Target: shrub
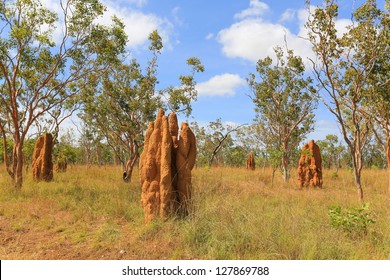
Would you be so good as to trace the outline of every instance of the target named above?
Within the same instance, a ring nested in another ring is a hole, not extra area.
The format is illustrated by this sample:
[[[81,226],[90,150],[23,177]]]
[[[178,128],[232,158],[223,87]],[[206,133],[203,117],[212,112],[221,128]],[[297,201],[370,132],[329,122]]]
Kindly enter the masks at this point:
[[[340,206],[330,208],[328,213],[330,218],[330,223],[332,227],[336,228],[341,229],[345,232],[347,232],[350,237],[358,237],[367,234],[369,225],[376,222],[370,217],[371,213],[366,211],[370,208],[368,204],[363,204],[363,207],[353,208],[347,208],[343,210]]]

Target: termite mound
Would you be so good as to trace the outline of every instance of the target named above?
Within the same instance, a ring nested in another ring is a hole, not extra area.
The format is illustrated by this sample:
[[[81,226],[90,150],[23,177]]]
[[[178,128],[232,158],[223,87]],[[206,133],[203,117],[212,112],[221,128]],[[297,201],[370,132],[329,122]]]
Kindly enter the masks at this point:
[[[178,123],[175,113],[171,113],[169,117],[165,116],[164,112],[161,108],[158,113],[155,121],[150,123],[146,132],[144,144],[144,149],[140,157],[140,178],[142,189],[141,200],[144,210],[145,222],[149,222],[158,217],[165,219],[172,216],[188,216],[191,200],[191,171],[195,165],[196,155],[196,141],[195,136],[189,127],[187,123],[182,123],[180,133],[178,133]]]
[[[306,187],[304,188],[313,187],[318,187],[322,188],[323,181],[322,178],[322,161],[321,157],[320,150],[317,144],[316,145],[313,139],[308,143],[303,146],[301,155],[298,166],[298,180],[301,188]]]
[[[40,137],[39,137],[34,147],[32,162],[32,166],[33,178],[38,181],[42,180],[47,181],[51,181],[53,178],[53,167],[52,156],[53,138],[50,133],[47,133]]]

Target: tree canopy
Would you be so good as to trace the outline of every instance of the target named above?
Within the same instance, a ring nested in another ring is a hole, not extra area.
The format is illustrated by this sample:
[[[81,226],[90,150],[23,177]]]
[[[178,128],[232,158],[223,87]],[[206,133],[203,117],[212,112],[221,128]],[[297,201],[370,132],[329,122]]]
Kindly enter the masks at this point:
[[[250,74],[248,81],[253,93],[253,101],[255,106],[256,116],[256,121],[260,127],[259,131],[263,142],[267,148],[268,152],[274,157],[278,156],[279,165],[283,170],[285,182],[289,179],[289,165],[294,151],[305,136],[314,129],[314,116],[313,111],[316,106],[316,101],[312,94],[316,91],[312,85],[312,78],[304,76],[305,69],[304,64],[301,58],[294,55],[293,51],[289,50],[285,55],[281,47],[275,48],[276,62],[269,57],[258,61],[256,66],[257,74]]]
[[[39,120],[61,115],[61,111],[68,110],[75,105],[76,96],[89,81],[88,75],[103,75],[110,64],[118,60],[119,55],[124,52],[127,39],[122,22],[114,17],[110,26],[106,26],[96,23],[106,9],[99,0],[75,0],[61,1],[62,15],[57,14],[43,6],[41,2],[37,0],[0,1],[0,103],[0,131],[5,145],[8,137],[12,137],[14,146],[11,158],[5,158],[6,169],[13,179],[16,187],[21,188],[23,180],[22,170],[23,164],[23,147],[26,137],[33,126]],[[61,38],[56,41],[53,34],[57,28],[61,29]]]

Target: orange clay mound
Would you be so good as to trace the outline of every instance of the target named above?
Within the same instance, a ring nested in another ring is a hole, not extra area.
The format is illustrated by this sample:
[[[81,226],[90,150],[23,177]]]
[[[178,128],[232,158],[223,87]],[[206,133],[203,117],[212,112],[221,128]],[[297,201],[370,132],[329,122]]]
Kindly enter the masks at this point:
[[[312,139],[308,144],[304,145],[302,149],[302,153],[299,161],[298,170],[298,180],[301,187],[320,187],[321,189],[323,183],[322,178],[322,161],[319,147],[314,142]]]
[[[32,164],[33,178],[36,180],[40,180],[51,181],[53,178],[53,171],[52,154],[53,138],[50,133],[46,133],[46,134],[38,138],[37,142],[35,145],[33,155]]]
[[[59,159],[56,164],[55,163],[54,170],[57,172],[66,172],[67,170],[67,160],[65,159]]]
[[[186,123],[182,123],[178,148],[176,155],[176,162],[177,176],[178,178],[177,183],[177,187],[179,207],[179,214],[183,216],[188,215],[189,205],[191,198],[191,171],[195,165],[196,159],[196,141],[195,136]]]
[[[195,137],[187,124],[183,124],[180,134],[180,138],[177,142],[178,129],[176,114],[170,114],[169,119],[164,115],[164,111],[160,109],[155,121],[150,123],[145,136],[144,149],[140,157],[140,178],[142,189],[141,200],[144,210],[145,222],[149,222],[155,218],[160,217],[165,219],[178,213],[188,215],[188,204],[191,198],[191,171],[195,164],[196,152]]]
[[[256,170],[255,169],[255,163],[254,159],[253,154],[251,151],[250,154],[246,162],[246,169]]]

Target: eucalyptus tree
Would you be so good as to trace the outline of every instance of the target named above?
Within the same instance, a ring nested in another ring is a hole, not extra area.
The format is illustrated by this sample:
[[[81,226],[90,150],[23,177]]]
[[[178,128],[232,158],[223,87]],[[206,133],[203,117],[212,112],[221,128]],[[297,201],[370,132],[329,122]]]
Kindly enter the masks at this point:
[[[267,150],[276,157],[283,172],[284,181],[288,181],[290,176],[290,163],[294,152],[298,147],[299,143],[305,138],[307,134],[313,130],[314,122],[314,116],[313,111],[317,105],[316,101],[313,97],[314,90],[311,77],[305,77],[305,67],[301,58],[294,55],[293,51],[289,50],[285,54],[281,48],[275,48],[276,59],[275,63],[270,57],[258,60],[256,68],[258,74],[250,74],[247,80],[250,87],[253,93],[252,99],[255,105],[256,117],[256,121],[261,129],[260,133]]]
[[[149,122],[154,120],[157,108],[168,108],[176,112],[182,112],[188,115],[191,111],[191,103],[196,97],[194,74],[205,69],[198,58],[191,58],[186,61],[191,68],[191,74],[179,76],[180,83],[178,87],[171,86],[161,90],[157,89],[158,79],[157,75],[158,57],[163,47],[162,39],[156,30],[149,35],[150,44],[149,49],[153,55],[144,69],[134,58],[127,63],[125,57],[121,63],[115,65],[103,77],[96,77],[95,82],[84,89],[83,100],[83,111],[81,115],[84,121],[93,126],[97,127],[104,137],[107,143],[125,168],[123,178],[126,182],[131,180],[133,169],[140,155],[144,139],[144,133]]]
[[[48,113],[76,95],[88,80],[84,78],[93,73],[97,75],[102,75],[113,61],[117,61],[117,56],[123,52],[127,40],[123,29],[123,25],[118,18],[113,18],[112,24],[108,26],[98,24],[99,17],[104,13],[105,8],[99,0],[75,0],[61,1],[61,12],[57,13],[48,9],[39,0],[2,0],[0,4],[0,102],[0,130],[5,144],[7,136],[13,138],[13,150],[12,157],[5,159],[6,168],[17,189],[22,188],[23,176],[22,170],[23,164],[23,148],[25,140],[36,120],[43,117],[48,117]],[[59,39],[53,34],[61,34]]]
[[[321,88],[317,95],[336,119],[340,126],[343,137],[347,145],[352,160],[356,185],[359,199],[363,201],[363,190],[361,180],[361,173],[363,166],[363,150],[370,137],[370,125],[373,121],[374,111],[367,112],[365,109],[368,103],[376,94],[376,88],[372,82],[382,69],[383,62],[388,63],[389,45],[382,40],[387,37],[388,43],[388,14],[385,21],[383,12],[378,9],[374,0],[368,0],[355,10],[351,19],[351,23],[347,28],[347,32],[340,36],[336,27],[336,23],[338,15],[338,3],[334,0],[324,0],[324,6],[316,8],[306,23],[306,27],[309,31],[309,38],[318,59],[312,61],[314,75]],[[373,107],[380,108],[380,103]]]
[[[220,117],[217,120],[209,122],[206,126],[199,125],[196,121],[190,124],[192,130],[196,136],[197,144],[197,166],[205,166],[212,167],[214,164],[219,165],[242,166],[245,162],[248,150],[246,148],[249,146],[244,146],[240,140],[245,139],[242,136],[242,131],[246,126],[246,124],[236,125],[223,123]]]
[[[233,139],[232,135],[238,131],[247,124],[237,125],[239,126],[229,125],[230,124],[224,125],[221,121],[221,117],[215,121],[209,123],[208,128],[210,133],[209,138],[209,144],[211,149],[211,153],[209,158],[208,165],[210,168],[213,164],[213,163],[217,156],[224,147],[227,152],[226,155],[228,154],[230,150],[229,148],[233,148],[234,139]]]
[[[327,134],[329,135],[326,135],[324,140],[321,140],[317,141],[317,143],[320,149],[322,158],[323,166],[329,168],[332,166],[337,169],[336,170],[336,174],[337,173],[341,165],[341,157],[345,150],[345,148],[341,143],[337,135],[331,134]]]
[[[366,92],[364,105],[362,109],[363,113],[369,118],[373,120],[373,126],[375,135],[384,148],[386,154],[389,173],[388,193],[390,194],[390,1],[386,1],[385,10],[382,10],[377,7],[376,1],[368,1],[357,10],[355,14],[355,18],[359,28],[352,34],[356,36],[355,48],[360,54],[357,58],[360,64],[369,66],[371,70],[367,71]],[[375,128],[379,128],[382,133],[375,131]]]

